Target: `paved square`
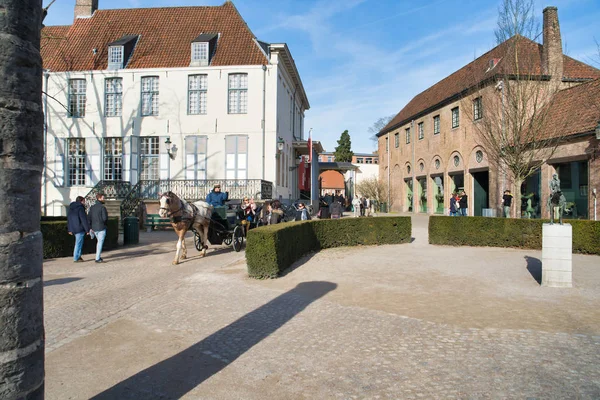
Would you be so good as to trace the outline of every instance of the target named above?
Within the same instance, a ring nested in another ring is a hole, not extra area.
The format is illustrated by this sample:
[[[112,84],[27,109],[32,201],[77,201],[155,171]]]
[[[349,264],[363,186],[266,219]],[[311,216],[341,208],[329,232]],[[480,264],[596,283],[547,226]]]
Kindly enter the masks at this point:
[[[176,267],[171,265],[175,235],[171,231],[142,234],[143,245],[107,253],[106,264],[74,264],[67,259],[53,260],[45,264],[47,359],[47,399],[155,399],[185,398],[194,399],[402,399],[467,398],[471,399],[538,398],[600,398],[600,257],[573,255],[573,289],[553,289],[539,287],[541,252],[506,249],[440,247],[427,245],[426,217],[414,217],[413,226],[414,244],[329,250],[311,256],[278,280],[258,281],[246,278],[244,255],[222,248],[210,252],[205,259],[193,258]]]

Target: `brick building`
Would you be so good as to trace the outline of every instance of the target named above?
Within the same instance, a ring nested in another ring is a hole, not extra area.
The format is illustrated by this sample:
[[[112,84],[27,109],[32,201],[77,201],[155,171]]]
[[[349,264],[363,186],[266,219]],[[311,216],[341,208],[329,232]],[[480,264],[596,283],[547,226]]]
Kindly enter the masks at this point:
[[[546,202],[548,195],[548,181],[553,173],[558,173],[568,205],[567,218],[594,218],[594,188],[600,189],[600,161],[598,154],[600,131],[600,70],[573,59],[563,54],[557,8],[548,6],[544,11],[543,45],[522,37],[511,38],[413,98],[378,134],[379,164],[380,178],[390,182],[394,210],[447,215],[450,195],[455,191],[464,189],[469,197],[469,215],[499,214],[501,193],[507,188],[524,196],[517,196],[512,208],[520,207],[531,218],[547,217]],[[512,75],[508,61],[510,51],[519,51],[520,59],[532,60],[531,75],[536,85],[554,85],[558,89],[546,105],[549,111],[547,136],[566,138],[551,158],[517,190],[511,182],[510,177],[498,170],[489,159],[475,126],[486,118],[486,111],[481,105],[483,99],[502,89],[501,80]],[[519,43],[518,50],[514,44],[517,39]]]

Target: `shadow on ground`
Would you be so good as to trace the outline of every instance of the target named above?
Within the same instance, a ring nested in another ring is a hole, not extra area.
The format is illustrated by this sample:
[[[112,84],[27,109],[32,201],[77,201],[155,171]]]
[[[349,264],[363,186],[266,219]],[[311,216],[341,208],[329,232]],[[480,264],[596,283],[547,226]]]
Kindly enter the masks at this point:
[[[268,303],[249,313],[229,325],[183,351],[136,374],[97,395],[92,399],[178,399],[230,364],[254,346],[273,333],[315,301],[336,289],[337,285],[329,282],[307,282],[299,284],[293,289],[279,296]]]
[[[66,284],[77,281],[81,280],[84,278],[75,277],[71,277],[69,278],[63,278],[55,279],[47,281],[44,281],[44,287]]]
[[[524,257],[527,263],[527,269],[531,275],[537,282],[539,284],[541,284],[542,278],[542,263],[538,258],[527,256]]]

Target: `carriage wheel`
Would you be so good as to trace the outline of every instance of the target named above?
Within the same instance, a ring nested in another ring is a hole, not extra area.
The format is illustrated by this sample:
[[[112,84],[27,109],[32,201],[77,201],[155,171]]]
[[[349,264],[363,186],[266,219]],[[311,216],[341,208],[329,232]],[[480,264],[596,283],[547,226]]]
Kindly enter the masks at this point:
[[[238,253],[241,249],[243,244],[244,236],[244,227],[240,225],[239,225],[234,228],[233,235],[233,249]]]
[[[227,236],[227,237],[223,239],[223,243],[227,246],[231,245],[232,243],[232,235],[231,235]]]
[[[203,244],[202,243],[201,238],[198,232],[195,232],[194,241],[195,246],[198,251],[202,251]]]

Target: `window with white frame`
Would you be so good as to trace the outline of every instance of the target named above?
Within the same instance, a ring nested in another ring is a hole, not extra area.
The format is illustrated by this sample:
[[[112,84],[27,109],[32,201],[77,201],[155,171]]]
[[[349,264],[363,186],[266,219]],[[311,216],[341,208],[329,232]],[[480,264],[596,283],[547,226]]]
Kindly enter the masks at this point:
[[[410,139],[411,135],[410,128],[406,128],[405,130],[406,140],[406,144],[410,144]]]
[[[479,97],[473,100],[473,110],[474,120],[478,120],[482,118],[482,99],[483,98]]]
[[[141,98],[141,108],[142,116],[157,116],[159,113],[159,77],[154,76],[141,77],[141,91],[142,89]]]
[[[140,151],[141,163],[141,180],[158,180],[160,176],[159,155],[159,137],[142,137],[140,145],[141,145]]]
[[[228,112],[231,114],[247,114],[247,99],[248,79],[248,75],[244,73],[239,74],[229,74]]]
[[[70,79],[68,89],[68,99],[69,117],[85,117],[86,95],[86,79]]]
[[[207,136],[187,136],[185,139],[185,159],[186,179],[199,180],[203,180],[207,179],[206,168],[207,144]]]
[[[418,136],[419,140],[425,139],[424,138],[424,122],[420,122],[418,125]]]
[[[248,154],[248,136],[230,135],[232,136],[226,136],[226,179],[230,180],[247,180]]]
[[[190,75],[188,78],[188,114],[192,115],[207,114],[207,77],[206,73],[201,75]]]
[[[440,116],[438,115],[433,117],[433,122],[434,132],[433,130],[434,135],[436,135],[440,133]]]
[[[123,139],[119,137],[110,137],[104,139],[104,180],[117,180],[119,181],[123,179]]]
[[[359,157],[358,159],[357,157],[357,163],[362,164],[364,161],[364,159]]]
[[[452,114],[452,128],[456,128],[459,127],[459,109],[460,108],[456,107],[451,110]]]
[[[109,46],[108,53],[108,69],[119,69],[123,68],[123,60],[124,46]]]
[[[86,158],[85,139],[79,138],[67,138],[68,152],[68,182],[69,186],[85,186],[86,180]]]
[[[122,115],[122,98],[123,94],[122,83],[122,78],[106,78],[105,81],[105,117],[114,117]]]
[[[208,65],[209,55],[209,42],[193,42],[191,52],[192,52],[191,59],[192,63],[196,63],[200,65]]]
[[[365,161],[366,164],[371,164],[373,163],[373,159],[371,158],[366,158]]]
[[[396,133],[394,136],[395,147],[398,148],[399,146],[399,133]]]

